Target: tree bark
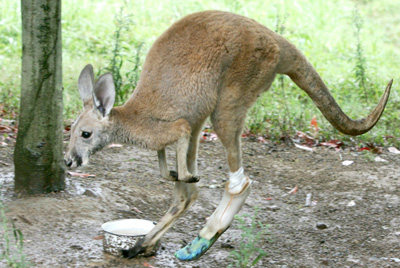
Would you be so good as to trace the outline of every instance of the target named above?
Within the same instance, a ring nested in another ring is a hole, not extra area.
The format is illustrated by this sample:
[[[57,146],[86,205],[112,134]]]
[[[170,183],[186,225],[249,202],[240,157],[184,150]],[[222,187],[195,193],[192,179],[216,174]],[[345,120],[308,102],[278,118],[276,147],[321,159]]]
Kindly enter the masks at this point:
[[[65,171],[63,159],[63,119],[62,78],[61,5],[61,0],[21,0],[22,20],[22,66],[20,111],[18,135],[14,154],[15,174],[15,192],[22,194],[36,194],[62,190],[65,186]]]

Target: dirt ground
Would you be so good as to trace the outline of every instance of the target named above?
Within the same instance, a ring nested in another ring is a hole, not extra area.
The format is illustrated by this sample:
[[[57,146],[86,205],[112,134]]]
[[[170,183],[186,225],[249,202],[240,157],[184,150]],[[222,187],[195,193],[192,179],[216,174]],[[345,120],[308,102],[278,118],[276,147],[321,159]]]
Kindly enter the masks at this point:
[[[369,157],[347,148],[338,152],[333,149],[317,147],[315,153],[288,146],[263,144],[243,138],[243,154],[245,171],[253,181],[252,191],[241,212],[253,215],[254,207],[259,207],[259,220],[269,225],[269,235],[262,240],[260,246],[268,254],[255,267],[400,267],[400,155],[389,152],[385,148],[380,157],[387,162],[378,162],[374,160],[375,155]],[[161,246],[155,256],[126,260],[103,253],[102,240],[93,239],[101,235],[101,224],[107,221],[123,218],[141,218],[156,221],[166,212],[171,198],[173,183],[160,180],[156,153],[128,146],[108,148],[93,156],[89,165],[77,171],[95,175],[95,177],[83,178],[68,176],[66,190],[60,193],[19,199],[13,196],[13,186],[12,145],[0,147],[0,177],[1,193],[6,209],[6,214],[24,234],[24,251],[33,267],[181,267],[218,268],[227,267],[232,261],[228,256],[231,251],[238,247],[240,231],[236,220],[231,226],[201,259],[191,262],[180,262],[172,254],[196,237],[198,233],[219,202],[227,175],[227,167],[224,150],[219,141],[201,143],[199,155],[200,191],[199,198],[187,213],[179,219],[162,240]],[[174,167],[174,155],[169,147],[169,165]],[[305,206],[307,194],[311,194],[311,206]],[[345,160],[353,160],[353,164],[345,166],[341,163]],[[297,193],[288,193],[297,186]]]

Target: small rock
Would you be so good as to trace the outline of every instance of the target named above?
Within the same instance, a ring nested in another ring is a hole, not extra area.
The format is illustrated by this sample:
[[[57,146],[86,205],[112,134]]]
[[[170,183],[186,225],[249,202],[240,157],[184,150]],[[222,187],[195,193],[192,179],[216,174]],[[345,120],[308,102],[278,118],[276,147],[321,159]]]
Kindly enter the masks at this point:
[[[71,245],[70,248],[73,249],[79,250],[83,250],[83,247],[79,245]]]
[[[322,230],[327,229],[328,228],[327,224],[323,223],[317,223],[316,225],[317,229]]]
[[[329,259],[322,259],[321,264],[322,262],[322,265],[328,266],[329,264]]]
[[[98,196],[97,193],[92,190],[88,189],[86,189],[83,194],[83,195],[91,197],[96,197]]]
[[[390,259],[396,263],[400,263],[400,259],[398,258],[392,258]]]
[[[280,207],[276,206],[277,205],[274,205],[266,207],[267,210],[275,212],[276,211],[280,210]]]
[[[229,243],[221,242],[221,248],[230,249],[234,248],[234,246],[233,246]]]
[[[342,165],[347,166],[351,165],[355,162],[351,160],[346,160],[342,162]]]
[[[347,205],[348,207],[352,207],[356,205],[356,204],[354,200],[350,201]]]

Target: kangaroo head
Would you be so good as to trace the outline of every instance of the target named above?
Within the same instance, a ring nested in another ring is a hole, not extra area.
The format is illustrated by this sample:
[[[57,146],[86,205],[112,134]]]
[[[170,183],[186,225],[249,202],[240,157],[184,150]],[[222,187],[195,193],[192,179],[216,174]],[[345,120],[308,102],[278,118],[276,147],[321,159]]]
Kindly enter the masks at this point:
[[[71,128],[70,136],[70,140],[65,157],[65,162],[67,166],[74,167],[87,164],[90,156],[104,147],[111,140],[107,132],[109,123],[109,114],[114,104],[115,96],[115,87],[111,73],[103,74],[94,84],[93,66],[89,64],[82,70],[78,80],[78,87],[83,104],[83,111],[78,117]]]

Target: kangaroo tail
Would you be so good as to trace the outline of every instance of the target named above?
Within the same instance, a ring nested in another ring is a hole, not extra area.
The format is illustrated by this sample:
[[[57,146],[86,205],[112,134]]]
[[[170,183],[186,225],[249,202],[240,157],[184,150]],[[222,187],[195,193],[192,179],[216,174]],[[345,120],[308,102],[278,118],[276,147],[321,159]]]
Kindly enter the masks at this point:
[[[375,109],[365,118],[354,120],[348,117],[341,109],[329,91],[329,90],[319,75],[314,68],[301,52],[291,44],[286,41],[283,45],[281,52],[282,69],[281,73],[288,75],[296,84],[307,93],[327,120],[338,130],[345,134],[355,136],[360,135],[370,130],[376,124],[383,112],[389,96],[393,80],[390,80],[382,97]]]

